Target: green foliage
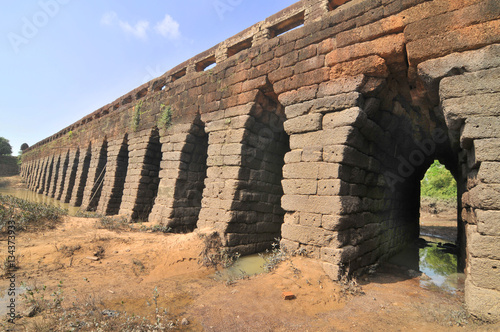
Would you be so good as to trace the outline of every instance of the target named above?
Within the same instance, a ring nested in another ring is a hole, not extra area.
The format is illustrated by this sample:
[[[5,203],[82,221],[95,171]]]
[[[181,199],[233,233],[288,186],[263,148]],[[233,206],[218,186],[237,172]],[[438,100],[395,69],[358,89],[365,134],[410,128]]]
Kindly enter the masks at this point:
[[[0,195],[0,232],[4,231],[7,224],[11,220],[15,221],[16,231],[28,230],[32,231],[39,228],[49,228],[54,227],[55,222],[59,221],[62,215],[67,215],[68,211],[60,208],[50,206],[45,204],[33,203],[11,196]]]
[[[73,131],[70,130],[68,133],[68,138],[70,141],[73,137]]]
[[[451,173],[441,164],[436,160],[429,168],[421,182],[421,196],[426,197],[436,198],[443,199],[455,199],[457,195],[457,187],[456,182]]]
[[[10,141],[3,137],[0,137],[0,155],[9,155],[9,157],[12,153],[12,146],[10,145]]]
[[[135,111],[132,118],[132,128],[134,132],[137,131],[140,123],[141,117],[141,110],[143,102],[142,99],[135,107]]]
[[[274,239],[277,241],[272,244],[272,250],[266,249],[265,254],[259,252],[259,256],[265,260],[263,267],[265,272],[270,272],[274,270],[281,262],[289,258],[289,254],[283,249],[279,245],[279,239]]]
[[[172,124],[172,110],[170,106],[167,106],[163,104],[161,104],[160,109],[160,117],[158,120],[158,126],[159,128],[168,129]]]

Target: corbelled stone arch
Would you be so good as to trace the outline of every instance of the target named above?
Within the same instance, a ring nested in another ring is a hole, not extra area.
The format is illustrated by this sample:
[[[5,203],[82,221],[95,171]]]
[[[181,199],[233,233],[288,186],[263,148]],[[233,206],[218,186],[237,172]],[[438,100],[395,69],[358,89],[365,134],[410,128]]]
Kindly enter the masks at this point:
[[[68,156],[69,162],[67,170],[67,174],[66,179],[63,184],[63,188],[61,193],[60,200],[65,203],[69,203],[73,194],[73,190],[75,189],[76,177],[79,163],[80,153],[80,148],[76,148],[69,151]]]
[[[485,320],[500,320],[499,310],[500,304],[500,286],[498,275],[500,252],[498,244],[500,237],[500,180],[497,173],[500,168],[500,156],[498,152],[500,148],[500,121],[500,44],[495,44],[480,49],[459,53],[453,53],[444,57],[424,62],[418,66],[419,78],[429,99],[437,100],[447,123],[453,150],[457,155],[459,164],[458,170],[459,214],[463,222],[463,230],[459,228],[459,236],[467,245],[461,248],[464,254],[466,279],[465,286],[465,298],[467,307],[470,313]]]
[[[255,103],[251,105],[249,118],[245,126],[244,136],[241,142],[241,166],[238,176],[239,181],[235,193],[235,198],[231,208],[234,212],[233,217],[226,230],[225,237],[227,245],[244,254],[259,252],[269,249],[281,238],[281,229],[284,218],[284,211],[281,206],[281,199],[283,195],[282,178],[282,172],[285,154],[289,151],[289,137],[283,126],[285,119],[284,107],[279,101],[271,85],[267,84],[259,89]]]
[[[288,150],[288,137],[283,129],[284,115],[283,109],[267,80],[262,80],[263,84],[246,94],[247,103],[230,107],[206,114],[202,113],[201,119],[206,123],[206,131],[209,135],[208,142],[207,175],[198,225],[198,228],[216,229],[223,238],[224,245],[241,254],[250,254],[268,249],[280,236],[284,213],[280,203],[282,192],[281,181],[284,155]]]
[[[197,226],[203,192],[205,186],[204,181],[206,177],[207,161],[208,136],[205,131],[205,126],[198,113],[190,123],[184,124],[177,124],[171,131],[168,127],[160,131],[160,138],[163,156],[160,173],[160,181],[157,195],[149,221],[166,226],[177,232],[193,231]]]
[[[97,211],[102,214],[107,215],[114,215],[118,213],[121,204],[127,170],[129,161],[128,138],[128,133],[123,136],[124,137],[113,140],[109,140],[107,152],[107,160],[106,171],[102,186],[102,192]]]
[[[59,176],[54,194],[54,198],[58,200],[61,200],[62,194],[64,190],[65,184],[67,181],[69,162],[70,164],[70,152],[69,150],[61,154],[61,159],[59,172]]]
[[[70,205],[78,207],[81,206],[83,200],[85,188],[89,174],[89,169],[91,160],[92,152],[92,143],[89,143],[89,145],[80,149],[79,157],[77,162],[76,169],[74,187],[71,194],[69,201]]]
[[[83,210],[92,211],[96,211],[98,205],[101,197],[102,189],[106,173],[107,161],[108,140],[105,138],[103,141],[93,146],[91,153],[91,157],[89,167],[89,172],[86,183],[81,206]]]
[[[127,215],[135,220],[147,221],[152,209],[158,191],[160,164],[162,159],[161,144],[158,128],[155,127],[145,130],[129,133],[128,140],[129,158],[122,199],[120,207],[119,214]]]
[[[286,211],[282,245],[293,250],[306,251],[311,257],[323,260],[325,269],[335,279],[347,269],[351,272],[358,271],[380,260],[387,259],[418,238],[419,231],[420,180],[434,159],[442,159],[456,176],[458,169],[458,158],[452,151],[444,116],[429,103],[415,102],[413,87],[408,78],[408,65],[405,58],[403,41],[400,35],[395,35],[393,52],[380,52],[380,56],[376,55],[357,57],[355,51],[349,54],[333,51],[325,60],[331,67],[329,81],[321,83],[318,87],[304,87],[281,95],[287,117],[285,128],[290,136],[290,151],[285,158],[283,207]],[[316,99],[312,98],[309,90],[316,91]]]

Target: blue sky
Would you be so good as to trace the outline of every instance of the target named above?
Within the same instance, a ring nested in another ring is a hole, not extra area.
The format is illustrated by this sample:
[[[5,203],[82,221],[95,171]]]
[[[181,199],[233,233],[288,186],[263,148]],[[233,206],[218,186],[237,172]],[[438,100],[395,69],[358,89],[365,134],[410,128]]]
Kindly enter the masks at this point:
[[[294,3],[297,0],[148,0],[142,1],[120,0],[35,0],[9,1],[3,0],[0,16],[0,136],[9,139],[15,156],[24,142],[31,145],[53,134],[140,85],[162,74],[180,63]]]

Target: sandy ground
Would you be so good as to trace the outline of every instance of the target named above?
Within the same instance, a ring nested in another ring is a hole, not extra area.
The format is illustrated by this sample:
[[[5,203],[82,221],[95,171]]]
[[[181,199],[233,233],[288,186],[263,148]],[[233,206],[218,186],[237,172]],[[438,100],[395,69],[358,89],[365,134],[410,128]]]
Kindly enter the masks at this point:
[[[63,307],[75,307],[82,311],[98,308],[98,315],[105,309],[142,316],[153,320],[155,316],[155,297],[158,307],[166,309],[175,329],[189,331],[441,331],[491,331],[500,330],[500,324],[490,325],[466,317],[463,305],[463,293],[450,294],[440,290],[422,288],[418,277],[410,279],[408,272],[389,265],[382,265],[372,274],[358,278],[362,291],[357,290],[358,295],[344,296],[342,292],[355,289],[332,281],[326,276],[317,262],[303,257],[295,257],[282,263],[272,272],[230,282],[216,281],[213,277],[214,270],[201,266],[198,262],[204,243],[198,233],[184,234],[172,234],[102,229],[97,227],[98,219],[65,217],[63,221],[54,229],[43,232],[19,234],[16,239],[16,249],[19,255],[19,270],[15,271],[17,287],[22,283],[32,288],[47,286],[46,297],[51,300],[50,293],[62,289]],[[39,313],[33,317],[19,318],[15,327],[1,320],[0,330],[10,328],[16,331],[33,331],[55,313],[49,311]],[[17,296],[17,313],[25,313],[27,307],[22,297]],[[454,228],[444,219],[435,218],[433,226]],[[5,259],[7,243],[3,238],[0,242],[0,259]],[[3,278],[0,282],[0,295],[5,294],[10,282]],[[295,294],[294,300],[284,300],[281,294],[286,291]],[[189,324],[181,325],[182,319]]]
[[[457,327],[463,316],[462,293],[452,295],[436,290],[428,290],[420,287],[418,278],[409,278],[403,271],[383,266],[374,274],[359,279],[364,295],[341,297],[342,286],[329,280],[315,261],[300,256],[284,262],[273,272],[235,281],[232,285],[210,278],[214,271],[198,265],[198,257],[204,245],[198,234],[171,234],[107,230],[95,228],[96,219],[65,217],[63,222],[53,230],[36,234],[28,233],[17,236],[17,249],[20,254],[20,269],[16,272],[17,282],[32,286],[46,285],[48,290],[55,290],[62,280],[65,306],[75,301],[84,311],[85,303],[94,302],[101,308],[149,317],[154,314],[153,299],[155,286],[158,291],[158,306],[166,309],[177,323],[186,317],[190,325],[178,327],[183,330],[206,331],[370,331],[386,330],[397,331],[415,330],[419,331],[442,330],[492,330],[500,326],[478,325],[470,320],[465,327]],[[18,321],[29,328],[31,322],[44,316],[44,312],[33,318],[23,318]],[[293,292],[296,298],[287,302],[281,298],[284,291]],[[1,280],[0,291],[4,292],[8,286],[7,280]],[[98,260],[91,259],[96,254],[102,258]],[[7,245],[3,240],[0,244],[3,248]],[[19,306],[19,313],[25,309]]]

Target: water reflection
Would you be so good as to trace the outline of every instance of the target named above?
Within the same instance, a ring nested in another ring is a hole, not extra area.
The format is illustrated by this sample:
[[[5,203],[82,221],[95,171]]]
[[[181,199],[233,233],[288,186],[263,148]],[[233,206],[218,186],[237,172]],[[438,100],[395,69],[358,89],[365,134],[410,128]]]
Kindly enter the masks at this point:
[[[390,262],[413,270],[422,272],[420,279],[421,285],[426,288],[438,288],[453,293],[463,288],[464,274],[457,272],[457,248],[452,242],[445,242],[441,239],[429,237],[421,237],[418,242],[413,245],[409,246],[404,250],[391,258]]]
[[[79,209],[78,207],[74,207],[55,199],[42,194],[38,194],[32,191],[27,189],[13,188],[0,188],[0,195],[10,195],[31,202],[36,203],[40,203],[61,208],[68,210],[70,215],[75,215]]]

